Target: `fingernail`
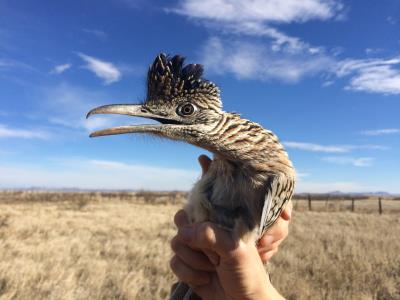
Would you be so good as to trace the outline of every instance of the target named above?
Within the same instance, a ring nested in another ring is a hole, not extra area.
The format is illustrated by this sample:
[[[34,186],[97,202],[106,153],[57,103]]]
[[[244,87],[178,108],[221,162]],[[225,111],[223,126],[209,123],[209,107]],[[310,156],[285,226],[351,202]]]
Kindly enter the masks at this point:
[[[190,242],[193,234],[193,228],[188,226],[186,226],[179,228],[178,233],[178,234],[184,241],[189,242]]]

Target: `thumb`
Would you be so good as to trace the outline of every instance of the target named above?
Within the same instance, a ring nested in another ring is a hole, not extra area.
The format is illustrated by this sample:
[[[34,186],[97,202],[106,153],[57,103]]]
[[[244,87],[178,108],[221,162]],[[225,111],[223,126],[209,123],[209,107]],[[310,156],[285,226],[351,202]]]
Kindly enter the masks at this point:
[[[238,248],[239,242],[234,240],[234,239],[230,232],[226,230],[221,228],[217,225],[210,222],[205,222],[203,223],[194,224],[190,226],[186,226],[179,228],[178,233],[178,237],[181,241],[187,245],[192,248],[199,249],[205,251],[212,251],[216,253],[221,257],[227,257]]]
[[[289,221],[290,221],[292,216],[293,204],[291,200],[287,203],[287,204],[283,211],[282,210],[281,216],[284,220]]]

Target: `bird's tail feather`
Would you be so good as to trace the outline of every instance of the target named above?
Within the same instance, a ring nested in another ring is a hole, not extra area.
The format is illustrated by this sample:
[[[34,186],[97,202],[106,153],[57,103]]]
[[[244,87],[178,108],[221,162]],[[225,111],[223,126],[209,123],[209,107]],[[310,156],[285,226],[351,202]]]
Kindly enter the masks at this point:
[[[170,296],[169,300],[195,300],[200,299],[187,284],[180,282],[175,286]]]

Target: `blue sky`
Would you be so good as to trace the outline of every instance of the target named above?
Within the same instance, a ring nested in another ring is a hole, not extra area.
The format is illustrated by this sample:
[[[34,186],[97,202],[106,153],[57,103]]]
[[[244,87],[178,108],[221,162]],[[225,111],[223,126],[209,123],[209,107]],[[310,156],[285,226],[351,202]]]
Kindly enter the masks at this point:
[[[225,110],[239,112],[244,116],[274,131],[285,145],[298,171],[297,192],[362,191],[386,191],[400,194],[400,2],[396,0],[369,1],[299,0],[274,1],[270,0],[201,0],[156,1],[132,0],[77,1],[0,1],[0,188],[33,187],[72,188],[150,189],[154,190],[189,189],[199,175],[197,156],[206,152],[188,145],[141,136],[128,135],[89,139],[88,132],[111,126],[143,122],[129,117],[100,116],[85,121],[85,113],[96,105],[142,101],[145,94],[145,76],[148,66],[159,52],[185,54],[188,62],[205,64],[205,77],[220,85]]]

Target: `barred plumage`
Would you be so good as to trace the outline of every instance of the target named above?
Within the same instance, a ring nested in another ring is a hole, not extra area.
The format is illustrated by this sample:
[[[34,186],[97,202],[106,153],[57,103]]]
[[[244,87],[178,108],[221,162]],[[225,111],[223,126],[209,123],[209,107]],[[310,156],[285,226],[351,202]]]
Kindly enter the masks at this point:
[[[126,133],[145,133],[186,142],[208,150],[214,153],[214,159],[208,171],[195,185],[191,192],[186,209],[192,222],[212,221],[231,229],[237,236],[250,243],[255,243],[270,226],[276,221],[285,205],[291,198],[294,190],[295,174],[292,164],[284,148],[275,134],[258,124],[242,118],[238,114],[223,112],[218,86],[203,78],[203,66],[196,64],[184,65],[184,58],[180,56],[170,57],[160,53],[148,70],[147,96],[144,102],[138,105],[127,104],[102,106],[93,110],[87,115],[102,113],[114,113],[145,117],[159,121],[162,125],[146,125],[124,126],[98,131],[90,135],[95,136]],[[174,293],[171,299],[177,299],[178,293]]]

